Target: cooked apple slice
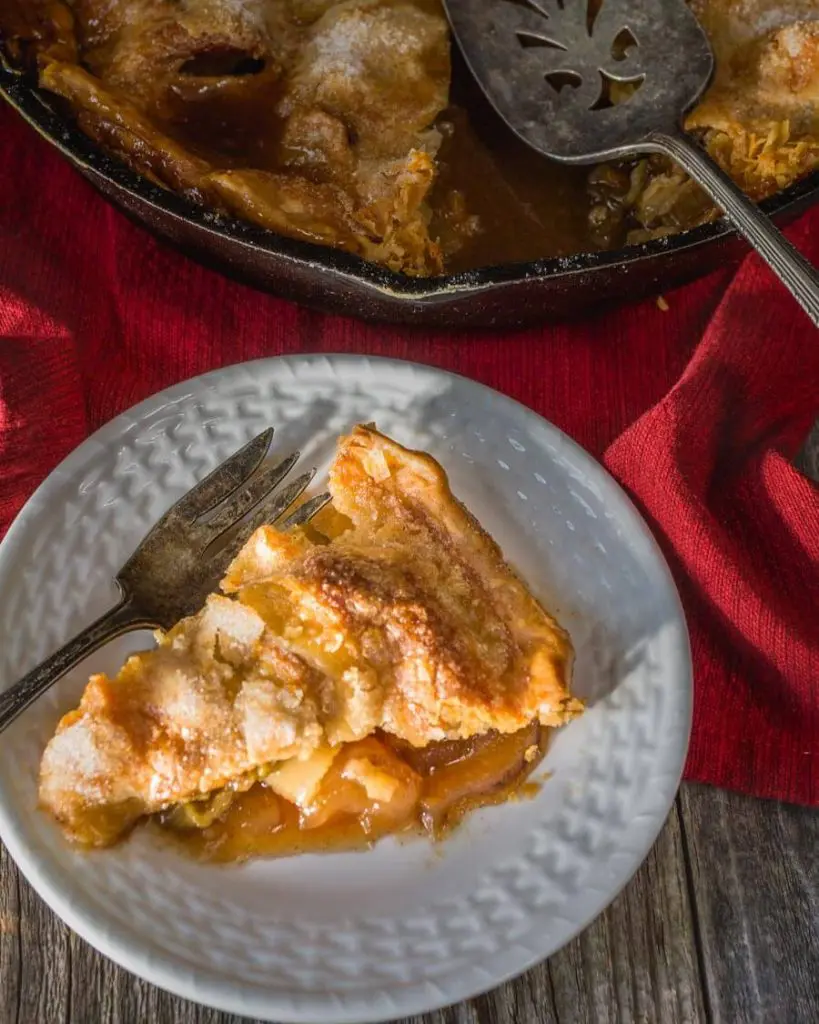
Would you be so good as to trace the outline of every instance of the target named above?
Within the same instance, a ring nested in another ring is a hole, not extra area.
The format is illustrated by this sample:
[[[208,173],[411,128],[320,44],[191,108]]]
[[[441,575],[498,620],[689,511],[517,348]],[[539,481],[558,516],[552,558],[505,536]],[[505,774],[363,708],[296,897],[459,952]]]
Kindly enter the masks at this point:
[[[395,831],[414,820],[421,791],[421,778],[381,741],[369,737],[362,741],[346,745],[337,756],[321,783],[311,803],[302,809],[301,824],[304,829],[315,829],[346,816],[361,822],[367,834]]]
[[[455,825],[473,807],[505,800],[511,787],[519,783],[541,756],[541,728],[536,722],[531,725],[513,734],[492,734],[459,744],[464,749],[461,757],[440,767],[433,767],[424,784],[424,791],[420,802],[421,822],[428,832],[437,835]]]

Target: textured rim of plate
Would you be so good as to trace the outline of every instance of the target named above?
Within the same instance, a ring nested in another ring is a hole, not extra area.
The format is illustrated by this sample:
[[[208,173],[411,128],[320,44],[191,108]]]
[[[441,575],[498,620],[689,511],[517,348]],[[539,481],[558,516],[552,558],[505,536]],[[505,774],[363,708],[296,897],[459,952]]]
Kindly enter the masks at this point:
[[[656,818],[641,816],[634,824],[632,836],[640,838],[631,849],[638,852],[619,873],[617,885],[602,897],[589,901],[560,945],[523,959],[506,954],[495,959],[496,972],[491,981],[460,980],[450,984],[442,1001],[423,982],[401,987],[395,1006],[406,1016],[430,1012],[488,992],[524,972],[555,953],[581,932],[612,903],[642,864],[665,823],[679,787],[689,743],[693,709],[693,675],[687,626],[680,598],[667,562],[645,521],[617,481],[587,451],[534,410],[492,388],[459,374],[407,360],[358,355],[321,353],[263,358],[231,365],[191,378],[154,394],[106,423],[71,452],[44,480],[21,509],[0,545],[0,563],[22,546],[23,529],[54,477],[67,474],[86,461],[88,449],[114,444],[124,425],[131,425],[157,407],[180,399],[190,392],[214,385],[254,366],[321,361],[366,362],[414,368],[416,372],[461,379],[552,429],[577,460],[602,475],[611,492],[606,496],[620,517],[630,519],[649,544],[677,608],[682,641],[675,671],[669,685],[682,688],[680,702],[685,718],[678,768],[662,796],[667,812]],[[259,999],[256,993],[249,997],[246,986],[150,953],[150,943],[135,943],[130,934],[95,909],[75,907],[67,891],[55,884],[48,869],[29,853],[25,836],[15,830],[0,801],[0,838],[28,882],[64,923],[97,950],[128,971],[173,994],[224,1012],[298,1024],[368,1024],[393,1019],[375,1011],[365,995],[349,1001],[341,1011],[319,995],[301,999],[302,1006],[295,1014],[290,1007],[278,1009],[274,992]]]

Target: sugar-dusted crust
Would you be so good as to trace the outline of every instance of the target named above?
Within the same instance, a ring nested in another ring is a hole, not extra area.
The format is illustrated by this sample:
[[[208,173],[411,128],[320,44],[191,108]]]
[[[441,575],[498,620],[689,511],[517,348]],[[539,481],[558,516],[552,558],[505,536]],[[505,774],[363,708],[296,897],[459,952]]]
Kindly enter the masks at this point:
[[[111,842],[140,817],[229,785],[250,786],[261,768],[361,739],[380,729],[418,747],[442,739],[464,739],[493,730],[509,734],[536,720],[547,726],[563,724],[583,709],[567,689],[572,650],[567,633],[546,613],[505,563],[498,547],[452,494],[442,468],[428,455],[409,451],[370,427],[358,427],[341,441],[329,476],[335,517],[345,525],[330,541],[310,530],[281,533],[271,526],[259,529],[234,560],[222,584],[225,595],[213,595],[203,610],[160,637],[158,649],[131,658],[115,679],[93,676],[78,710],[66,715],[42,757],[40,801],[78,842],[102,845]]]
[[[716,74],[707,94],[687,118],[686,127],[703,131],[706,145],[733,178],[754,198],[761,198],[779,190],[819,166],[819,8],[814,0],[790,0],[780,5],[767,0],[694,0],[693,8],[709,34],[716,56]]]
[[[447,22],[438,0],[90,0],[0,0],[0,41],[19,64],[37,64],[40,85],[65,100],[84,132],[155,183],[183,193],[204,206],[238,216],[290,237],[335,246],[408,274],[435,274],[442,269],[440,248],[430,234],[428,198],[436,172],[435,158],[441,139],[435,120],[447,105],[450,73]]]
[[[515,731],[536,717],[545,725],[559,725],[579,707],[567,694],[572,652],[568,635],[543,609],[504,560],[500,549],[463,505],[453,496],[444,470],[428,454],[409,451],[373,429],[358,427],[342,442],[330,476],[335,507],[351,519],[356,528],[331,549],[341,562],[347,556],[353,576],[370,574],[373,592],[382,598],[405,627],[390,626],[412,652],[392,692],[385,715],[386,728],[420,745],[432,739],[463,737],[492,728],[505,732]],[[365,566],[370,556],[377,569],[357,574],[357,558]],[[399,589],[389,575],[393,572],[404,575]],[[390,559],[378,558],[378,550],[390,551]]]

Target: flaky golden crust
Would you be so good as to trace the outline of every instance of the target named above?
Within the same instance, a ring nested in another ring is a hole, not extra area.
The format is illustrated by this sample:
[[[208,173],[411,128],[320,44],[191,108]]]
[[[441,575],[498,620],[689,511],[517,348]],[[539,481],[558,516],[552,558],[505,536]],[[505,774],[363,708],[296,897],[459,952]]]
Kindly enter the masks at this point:
[[[70,6],[61,0],[1,0],[0,31],[15,59],[34,51],[42,86],[65,99],[85,132],[157,184],[183,192],[196,201],[292,237],[335,246],[409,274],[430,274],[442,270],[440,249],[429,234],[427,199],[434,180],[434,157],[441,138],[432,124],[449,101],[449,45],[446,21],[438,0],[321,0],[317,3],[273,0],[77,0]]]
[[[819,11],[814,0],[741,0],[692,0],[692,5],[713,46],[716,60],[715,76],[704,97],[688,115],[684,127],[698,134],[710,154],[748,195],[760,201],[819,168]],[[630,241],[638,242],[716,219],[720,214],[705,194],[679,168],[666,164],[650,171],[634,200],[633,218],[645,227],[630,234]]]
[[[207,177],[210,171],[208,163],[191,155],[173,139],[161,132],[131,104],[104,87],[99,80],[76,64],[54,61],[46,65],[41,73],[41,81],[44,87],[68,101],[78,112],[78,120],[87,134],[108,148],[129,155],[132,166],[152,181],[169,186],[205,201],[216,201],[217,193],[208,186]]]
[[[444,471],[430,456],[409,451],[370,428],[360,426],[341,442],[329,476],[337,525],[332,539],[262,526],[230,565],[222,586],[226,596],[214,595],[202,611],[159,637],[158,649],[131,657],[115,679],[93,676],[78,709],[65,716],[42,758],[40,800],[73,839],[98,846],[111,842],[142,816],[230,785],[249,786],[259,768],[355,742],[381,729],[417,747],[442,739],[464,739],[490,731],[516,732],[532,721],[560,726],[583,709],[567,689],[572,650],[568,635],[540,606],[505,563],[498,547],[451,493]]]
[[[717,70],[713,84],[699,106],[688,116],[687,127],[703,131],[707,148],[748,194],[758,199],[774,193],[819,166],[819,21],[814,0],[790,0],[788,18],[771,19],[770,3],[747,0],[741,12],[722,1],[713,0],[701,13],[716,50]]]
[[[330,475],[335,507],[355,524],[355,530],[338,545],[367,560],[368,549],[391,551],[393,564],[411,566],[411,580],[426,612],[407,634],[407,642],[422,653],[418,667],[397,687],[389,708],[391,731],[421,745],[432,739],[464,737],[490,728],[514,732],[535,717],[546,725],[561,724],[571,703],[567,688],[573,651],[567,633],[545,612],[506,563],[497,545],[452,493],[444,470],[428,454],[408,451],[375,430],[359,426],[341,444]]]

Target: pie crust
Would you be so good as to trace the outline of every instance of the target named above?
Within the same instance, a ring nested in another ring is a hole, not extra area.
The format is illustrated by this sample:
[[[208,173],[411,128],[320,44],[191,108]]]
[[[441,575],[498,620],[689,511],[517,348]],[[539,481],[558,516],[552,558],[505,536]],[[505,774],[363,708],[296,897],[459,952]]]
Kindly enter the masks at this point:
[[[110,845],[146,816],[159,815],[172,825],[207,827],[225,814],[236,796],[261,785],[268,805],[284,801],[296,809],[299,828],[314,829],[340,818],[352,823],[368,841],[378,832],[420,823],[437,832],[459,799],[494,798],[511,783],[519,784],[543,753],[547,730],[571,721],[583,708],[569,690],[572,650],[567,632],[542,608],[477,521],[452,494],[444,470],[427,454],[407,450],[370,427],[360,426],[341,439],[328,477],[332,506],[307,527],[285,533],[265,525],[249,539],[202,610],[157,638],[157,648],[131,657],[115,678],[93,675],[77,709],[64,716],[41,761],[40,802],[73,841],[87,845]],[[473,758],[472,767],[449,771],[457,778],[448,794],[440,771]]]

